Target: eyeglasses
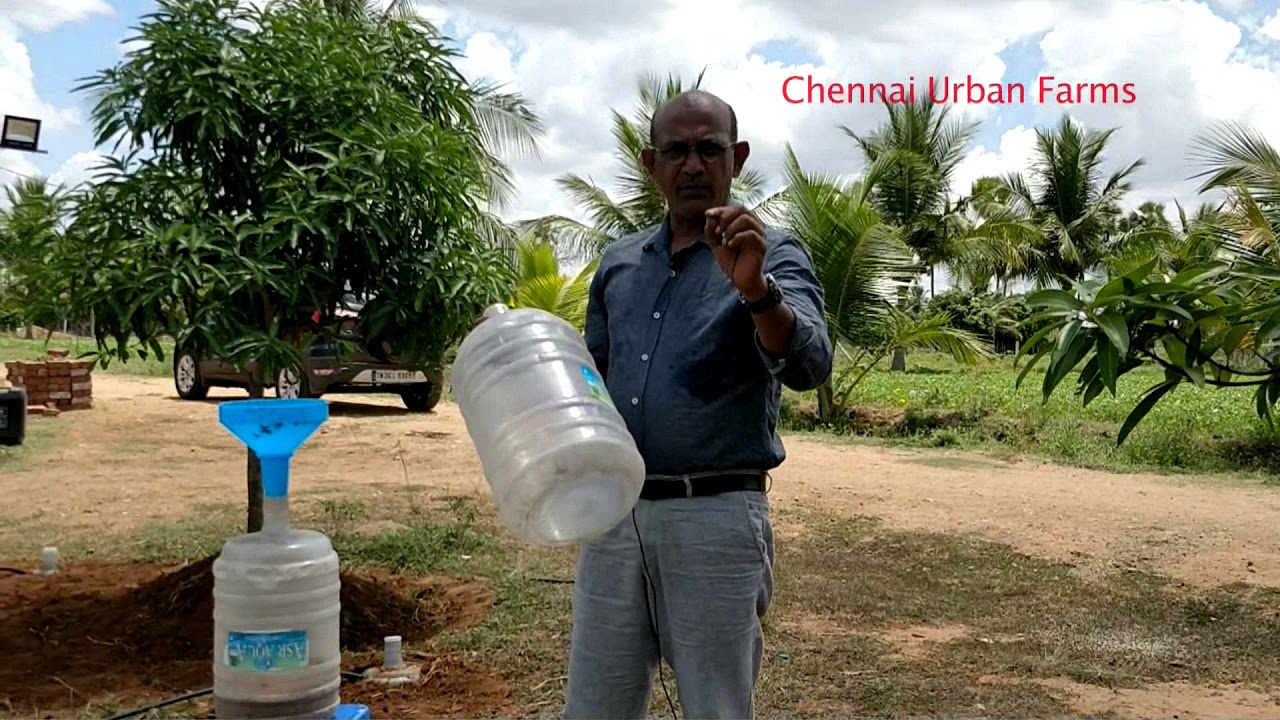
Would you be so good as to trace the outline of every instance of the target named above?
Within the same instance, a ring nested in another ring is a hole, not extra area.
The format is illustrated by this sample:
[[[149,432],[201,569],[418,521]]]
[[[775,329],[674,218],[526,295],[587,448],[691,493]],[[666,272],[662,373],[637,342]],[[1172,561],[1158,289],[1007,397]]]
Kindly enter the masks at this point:
[[[682,143],[673,143],[655,151],[664,162],[675,164],[683,163],[691,150],[695,150],[704,162],[712,162],[723,158],[725,151],[736,146],[740,143],[733,143],[726,145],[713,140],[702,140],[692,146]]]

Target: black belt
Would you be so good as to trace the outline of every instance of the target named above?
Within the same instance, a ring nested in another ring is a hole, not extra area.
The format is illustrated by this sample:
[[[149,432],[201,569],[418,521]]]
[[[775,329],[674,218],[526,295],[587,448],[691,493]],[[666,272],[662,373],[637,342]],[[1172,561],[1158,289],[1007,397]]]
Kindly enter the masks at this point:
[[[650,479],[645,481],[640,495],[640,499],[657,500],[715,495],[727,492],[744,491],[753,491],[764,492],[766,488],[766,478],[765,474],[739,473],[727,473],[714,475],[675,477],[668,479]]]

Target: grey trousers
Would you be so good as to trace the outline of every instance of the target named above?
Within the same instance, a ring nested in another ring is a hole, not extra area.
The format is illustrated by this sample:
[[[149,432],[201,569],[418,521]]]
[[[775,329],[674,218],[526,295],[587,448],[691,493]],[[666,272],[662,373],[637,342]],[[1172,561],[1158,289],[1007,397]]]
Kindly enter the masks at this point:
[[[633,513],[607,535],[582,547],[573,595],[573,621],[564,718],[644,718],[647,714],[660,651],[673,670],[682,710],[688,718],[754,718],[754,692],[763,654],[762,620],[772,600],[774,548],[767,498],[760,492],[730,492],[715,496],[639,501]]]

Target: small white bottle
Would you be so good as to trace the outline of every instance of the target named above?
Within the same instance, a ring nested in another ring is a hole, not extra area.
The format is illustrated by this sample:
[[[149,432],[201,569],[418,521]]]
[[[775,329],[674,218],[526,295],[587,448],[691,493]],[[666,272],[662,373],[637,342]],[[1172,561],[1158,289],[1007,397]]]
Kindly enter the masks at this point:
[[[47,546],[42,549],[41,560],[41,574],[47,576],[57,575],[58,571],[58,562],[59,556],[57,547]]]

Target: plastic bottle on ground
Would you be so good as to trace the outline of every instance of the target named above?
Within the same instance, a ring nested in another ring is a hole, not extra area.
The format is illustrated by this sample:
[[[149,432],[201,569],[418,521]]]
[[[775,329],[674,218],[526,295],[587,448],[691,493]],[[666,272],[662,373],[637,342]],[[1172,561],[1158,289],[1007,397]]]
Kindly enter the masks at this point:
[[[263,530],[230,538],[214,563],[214,705],[217,718],[333,718],[340,704],[341,669],[340,634],[340,561],[328,537],[317,531],[290,527],[288,495],[288,466],[293,450],[327,418],[327,407],[322,400],[271,400],[223,403],[222,423],[258,453],[263,468]]]

